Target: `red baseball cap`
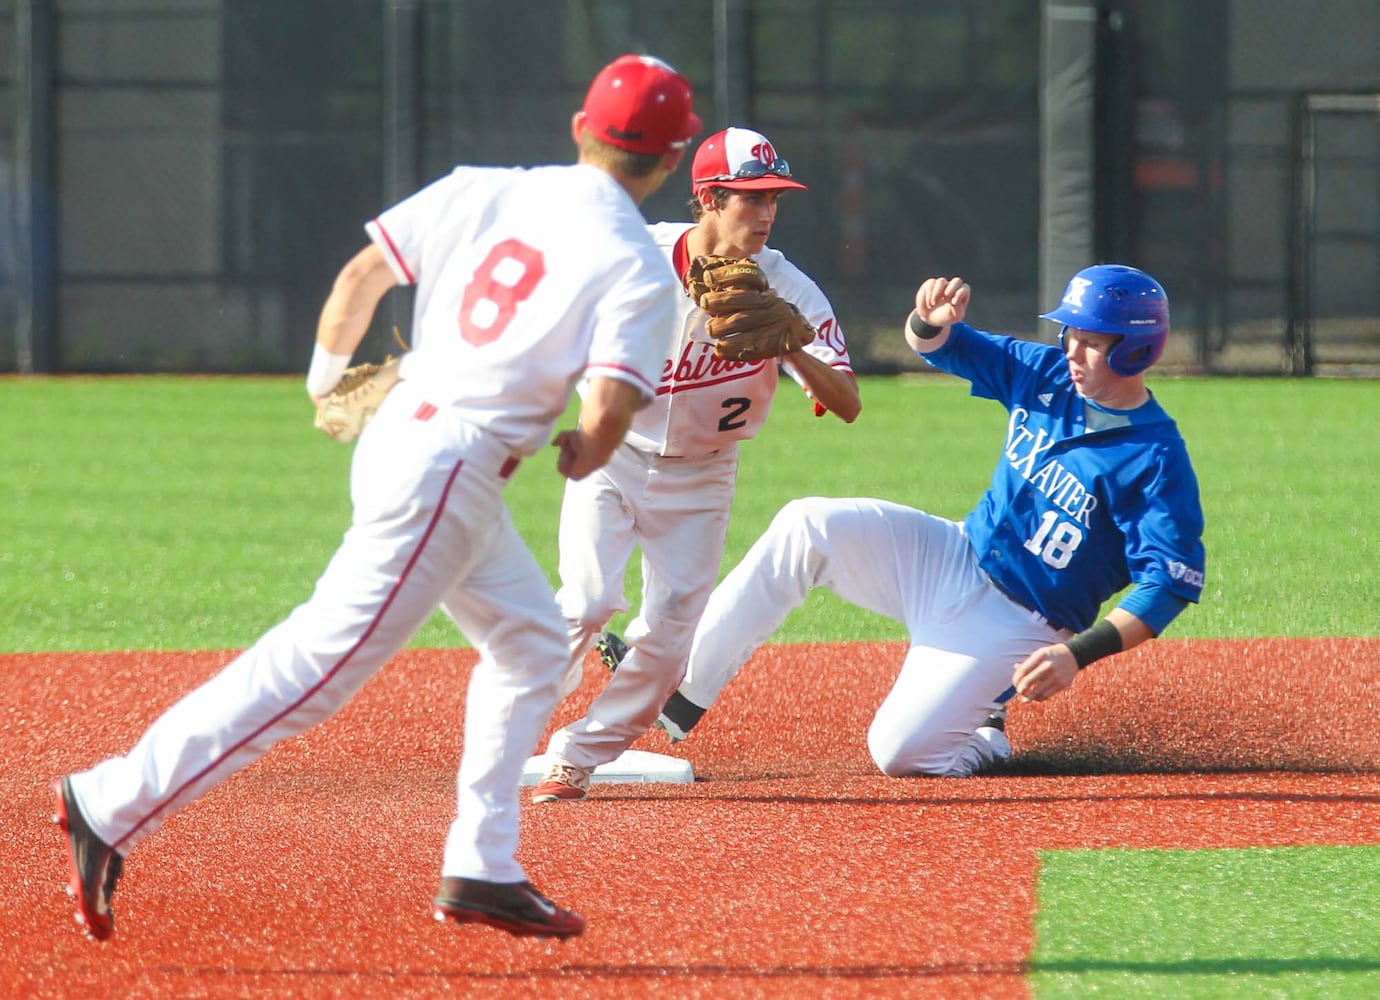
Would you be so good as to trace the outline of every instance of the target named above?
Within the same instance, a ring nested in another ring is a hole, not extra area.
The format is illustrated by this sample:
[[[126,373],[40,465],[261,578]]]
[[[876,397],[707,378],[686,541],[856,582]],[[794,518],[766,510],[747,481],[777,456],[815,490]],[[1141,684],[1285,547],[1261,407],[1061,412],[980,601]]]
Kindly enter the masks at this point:
[[[584,103],[585,124],[596,137],[616,147],[638,153],[663,153],[685,145],[702,130],[702,121],[692,112],[693,90],[688,81],[665,62],[652,56],[630,54],[621,57],[604,68],[593,80]]]
[[[779,156],[770,141],[760,132],[740,127],[732,127],[708,137],[698,148],[692,166],[692,193],[697,195],[707,187],[722,187],[735,190],[766,190],[795,189],[808,190],[807,186],[792,179],[789,163]]]

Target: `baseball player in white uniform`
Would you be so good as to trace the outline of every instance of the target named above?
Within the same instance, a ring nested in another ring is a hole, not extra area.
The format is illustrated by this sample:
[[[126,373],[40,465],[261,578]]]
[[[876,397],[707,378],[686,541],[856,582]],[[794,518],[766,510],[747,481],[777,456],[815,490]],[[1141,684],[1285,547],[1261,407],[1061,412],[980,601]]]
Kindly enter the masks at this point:
[[[557,596],[568,626],[567,691],[578,686],[586,653],[612,615],[626,610],[623,573],[634,546],[642,547],[643,592],[639,613],[627,631],[629,651],[583,718],[555,733],[548,747],[550,769],[534,791],[534,801],[576,801],[586,796],[592,770],[616,757],[656,721],[659,708],[683,676],[693,631],[718,576],[736,479],[739,441],[753,437],[765,422],[782,372],[799,385],[817,416],[829,411],[851,423],[862,407],[841,327],[823,291],[779,251],[766,246],[783,190],[805,190],[764,134],[734,126],[703,141],[692,164],[693,223],[659,223],[649,230],[676,274],[683,275],[697,255],[753,256],[779,296],[794,304],[818,332],[814,341],[800,351],[767,361],[735,362],[716,359],[703,312],[683,293],[676,301],[674,346],[662,366],[653,404],[638,413],[625,441],[602,471],[566,487],[559,532],[561,586]]]
[[[55,782],[57,820],[66,836],[79,921],[96,940],[114,933],[110,900],[126,854],[161,826],[170,814],[265,754],[274,744],[332,716],[442,606],[480,653],[467,692],[457,812],[446,839],[434,912],[437,920],[489,924],[519,936],[568,937],[583,932],[584,918],[552,903],[529,883],[517,858],[521,773],[559,699],[567,652],[566,630],[547,579],[512,524],[501,494],[520,459],[545,447],[579,380],[586,384],[578,428],[555,435],[558,471],[576,481],[602,465],[627,431],[634,411],[656,394],[679,292],[673,275],[647,232],[638,205],[676,169],[699,126],[688,81],[658,59],[627,55],[600,71],[572,122],[579,163],[526,169],[459,167],[366,224],[371,242],[342,269],[323,308],[307,388],[318,404],[338,380],[389,288],[416,285],[413,344],[398,382],[358,440],[351,471],[352,523],[309,599],[214,677],[165,711],[129,752]]]

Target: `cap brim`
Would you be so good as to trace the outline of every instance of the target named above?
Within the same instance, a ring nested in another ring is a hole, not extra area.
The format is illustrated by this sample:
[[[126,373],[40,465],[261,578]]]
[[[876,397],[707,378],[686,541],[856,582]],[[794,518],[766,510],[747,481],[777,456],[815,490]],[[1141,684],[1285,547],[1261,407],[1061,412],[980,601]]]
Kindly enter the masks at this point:
[[[665,152],[669,152],[687,148],[691,142],[703,129],[703,124],[700,118],[691,111],[687,116],[684,126],[684,137],[680,139],[669,142],[666,147]]]
[[[709,187],[720,187],[732,190],[785,190],[789,189],[808,190],[807,186],[789,178],[768,174],[757,178],[726,180],[711,180],[696,182],[693,189],[697,192]]]

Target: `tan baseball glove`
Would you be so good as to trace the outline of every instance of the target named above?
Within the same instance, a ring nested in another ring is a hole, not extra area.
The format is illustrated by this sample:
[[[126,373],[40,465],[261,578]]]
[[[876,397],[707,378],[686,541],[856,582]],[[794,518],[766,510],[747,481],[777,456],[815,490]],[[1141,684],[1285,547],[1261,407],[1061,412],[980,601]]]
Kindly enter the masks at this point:
[[[716,356],[727,360],[751,362],[793,353],[813,341],[816,332],[794,305],[782,299],[771,289],[759,265],[750,258],[703,256],[694,259],[686,275],[686,285],[693,300],[708,315],[707,330],[714,342]]]
[[[770,285],[757,262],[748,257],[739,258],[715,255],[694,257],[684,279],[691,299],[703,309],[702,300],[708,292],[738,289],[757,291],[766,291]]]
[[[366,363],[348,368],[319,408],[315,420],[315,426],[339,442],[347,443],[355,440],[366,426],[388,393],[399,380],[400,358],[388,357],[382,364]]]

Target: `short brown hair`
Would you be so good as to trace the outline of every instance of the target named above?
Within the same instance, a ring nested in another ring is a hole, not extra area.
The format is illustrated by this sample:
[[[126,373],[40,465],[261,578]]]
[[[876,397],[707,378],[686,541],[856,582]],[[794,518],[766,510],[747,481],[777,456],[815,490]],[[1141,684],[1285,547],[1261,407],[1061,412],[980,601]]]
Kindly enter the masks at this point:
[[[586,127],[581,130],[579,146],[581,160],[589,161],[631,177],[649,177],[656,169],[662,160],[664,153],[638,153],[616,147],[598,138]]]
[[[732,192],[727,188],[715,186],[707,189],[710,193],[716,207],[723,208]],[[698,196],[693,196],[688,202],[689,209],[693,221],[698,222],[704,215],[705,211]]]

